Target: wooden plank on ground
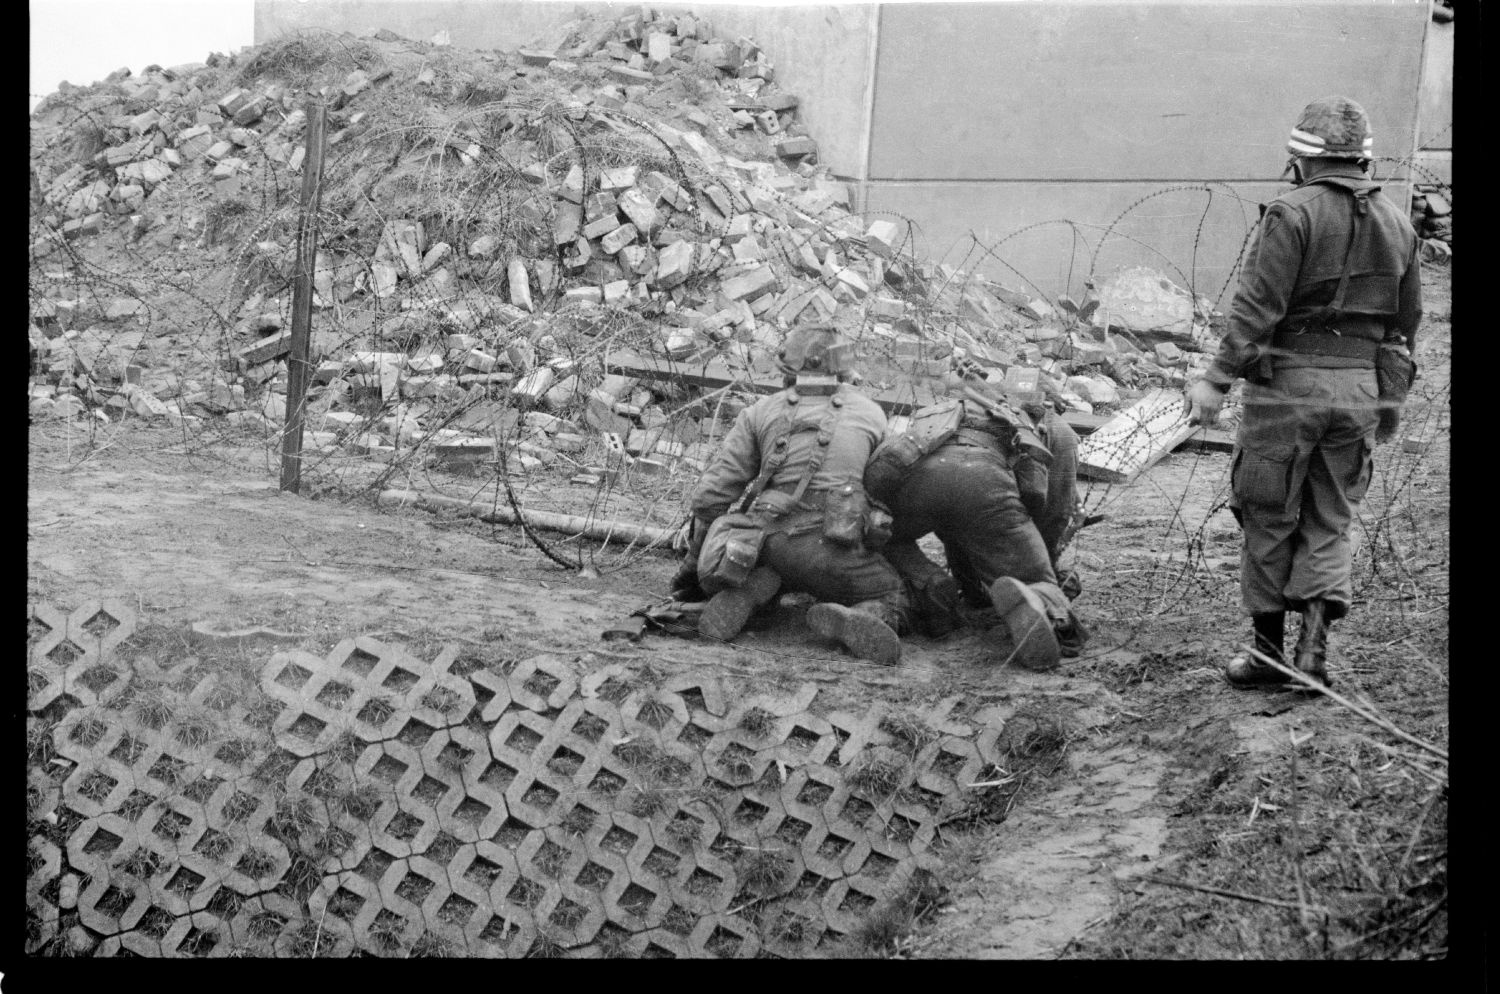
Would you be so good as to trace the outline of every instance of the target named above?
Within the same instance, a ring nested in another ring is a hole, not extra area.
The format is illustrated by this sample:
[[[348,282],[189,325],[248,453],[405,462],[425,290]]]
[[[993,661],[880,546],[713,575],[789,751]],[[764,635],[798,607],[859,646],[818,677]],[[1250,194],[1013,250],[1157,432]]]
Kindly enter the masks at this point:
[[[1078,451],[1080,477],[1120,483],[1129,483],[1200,429],[1188,423],[1188,412],[1181,392],[1160,388],[1148,392],[1081,440]]]
[[[661,356],[645,356],[628,352],[614,352],[606,360],[606,372],[647,380],[666,380],[709,390],[731,387],[755,394],[772,394],[783,388],[780,378],[755,373],[745,368],[734,368],[720,359],[692,362],[675,361]],[[934,386],[925,384],[913,377],[895,389],[866,391],[889,415],[906,416],[918,408],[935,402],[941,395]],[[1203,451],[1231,451],[1233,438],[1220,431],[1200,430],[1180,440],[1183,447]],[[1114,418],[1071,411],[1063,415],[1063,420],[1081,436],[1090,435]],[[1153,393],[1169,394],[1181,401],[1181,393],[1163,389]]]

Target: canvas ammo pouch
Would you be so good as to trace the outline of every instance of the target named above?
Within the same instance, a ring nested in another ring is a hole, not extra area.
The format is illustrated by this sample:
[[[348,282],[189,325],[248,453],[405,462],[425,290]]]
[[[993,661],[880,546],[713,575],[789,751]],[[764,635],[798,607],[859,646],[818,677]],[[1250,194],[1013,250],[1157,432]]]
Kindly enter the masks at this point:
[[[1376,373],[1379,396],[1384,406],[1393,405],[1398,407],[1405,402],[1416,373],[1416,364],[1405,346],[1397,342],[1385,342],[1380,345],[1376,355]]]
[[[863,541],[870,505],[863,488],[852,481],[827,492],[824,503],[822,534],[824,538],[836,544],[848,547],[859,546]]]
[[[906,432],[885,439],[876,446],[866,466],[863,489],[876,500],[885,503],[892,501],[913,465],[948,441],[958,429],[964,412],[963,404],[958,399],[947,399],[914,412]]]
[[[761,517],[751,513],[729,512],[714,520],[707,532],[699,558],[698,569],[701,582],[706,580],[719,587],[740,587],[756,565],[766,533]]]

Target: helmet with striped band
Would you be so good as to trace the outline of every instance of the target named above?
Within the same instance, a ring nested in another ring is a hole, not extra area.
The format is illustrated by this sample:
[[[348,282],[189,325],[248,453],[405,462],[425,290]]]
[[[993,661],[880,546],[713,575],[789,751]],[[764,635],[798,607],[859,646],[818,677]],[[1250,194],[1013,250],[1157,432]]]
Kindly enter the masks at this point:
[[[1332,96],[1315,100],[1304,109],[1288,140],[1287,149],[1292,156],[1312,158],[1366,160],[1373,158],[1372,141],[1367,113],[1359,104],[1343,96]]]

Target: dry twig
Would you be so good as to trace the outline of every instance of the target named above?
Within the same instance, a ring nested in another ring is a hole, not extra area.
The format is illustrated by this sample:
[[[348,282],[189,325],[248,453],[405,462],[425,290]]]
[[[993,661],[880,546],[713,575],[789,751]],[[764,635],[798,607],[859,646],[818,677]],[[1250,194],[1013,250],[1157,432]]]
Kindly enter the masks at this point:
[[[1252,647],[1246,647],[1255,658],[1292,678],[1297,682],[1330,698],[1351,712],[1447,763],[1448,752],[1405,732],[1387,720],[1371,713],[1352,703],[1346,698],[1303,673],[1260,652]]]

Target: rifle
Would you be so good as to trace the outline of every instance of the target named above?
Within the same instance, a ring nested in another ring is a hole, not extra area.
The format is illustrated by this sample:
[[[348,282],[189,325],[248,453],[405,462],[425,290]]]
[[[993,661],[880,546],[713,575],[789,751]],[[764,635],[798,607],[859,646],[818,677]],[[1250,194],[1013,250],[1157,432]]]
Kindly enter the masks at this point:
[[[1082,529],[1104,521],[1107,517],[1104,513],[1085,514],[1081,506],[1076,508],[1067,526],[1063,530],[1056,547],[1056,553],[1058,558],[1078,533]]]
[[[955,359],[954,370],[960,380],[963,398],[983,412],[1002,429],[998,434],[1003,438],[1008,438],[1011,447],[1022,449],[1042,466],[1050,466],[1052,461],[1051,451],[1042,441],[1031,418],[1011,405],[1005,395],[997,396],[988,389],[981,390],[980,386],[988,386],[983,370],[967,357]],[[1011,367],[1016,371],[1023,367]]]

